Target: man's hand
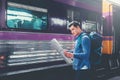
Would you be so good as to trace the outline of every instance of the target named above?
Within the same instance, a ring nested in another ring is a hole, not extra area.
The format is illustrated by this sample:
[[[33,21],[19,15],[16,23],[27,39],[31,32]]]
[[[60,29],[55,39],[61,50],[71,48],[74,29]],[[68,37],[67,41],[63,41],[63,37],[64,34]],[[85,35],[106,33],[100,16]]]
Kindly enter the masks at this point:
[[[64,55],[69,58],[73,58],[73,53],[67,52],[69,51],[64,51]]]

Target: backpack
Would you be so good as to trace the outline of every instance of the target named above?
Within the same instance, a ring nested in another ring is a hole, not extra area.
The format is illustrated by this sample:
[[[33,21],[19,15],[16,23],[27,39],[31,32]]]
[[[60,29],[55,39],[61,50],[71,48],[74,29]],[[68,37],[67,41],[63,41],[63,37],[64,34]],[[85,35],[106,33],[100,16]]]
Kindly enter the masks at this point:
[[[88,34],[91,41],[91,45],[90,58],[91,66],[94,66],[100,64],[101,60],[102,52],[101,54],[102,42],[102,36],[99,34],[95,32],[91,32]]]

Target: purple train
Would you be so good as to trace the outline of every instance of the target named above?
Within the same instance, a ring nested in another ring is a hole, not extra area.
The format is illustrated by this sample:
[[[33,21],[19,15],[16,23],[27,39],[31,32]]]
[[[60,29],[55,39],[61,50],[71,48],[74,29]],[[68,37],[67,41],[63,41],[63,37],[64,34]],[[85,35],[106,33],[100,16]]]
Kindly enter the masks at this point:
[[[70,66],[70,65],[66,63],[63,57],[55,50],[50,46],[50,41],[54,38],[55,38],[60,42],[62,47],[65,49],[72,49],[73,45],[73,36],[71,36],[70,31],[69,31],[67,26],[71,21],[75,20],[81,23],[83,29],[87,32],[95,31],[101,34],[103,34],[102,10],[102,0],[97,0],[93,2],[89,0],[0,0],[0,75],[8,75],[8,73],[10,73],[9,75],[38,70],[51,69],[49,68],[61,67]],[[102,66],[97,66],[99,67],[104,66],[100,65]]]

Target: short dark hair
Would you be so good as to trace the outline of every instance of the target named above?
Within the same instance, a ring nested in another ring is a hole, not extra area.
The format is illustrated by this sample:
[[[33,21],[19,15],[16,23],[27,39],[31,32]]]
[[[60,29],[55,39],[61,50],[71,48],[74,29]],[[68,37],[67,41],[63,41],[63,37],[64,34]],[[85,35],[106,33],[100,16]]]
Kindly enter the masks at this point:
[[[69,23],[68,27],[70,28],[71,26],[78,27],[78,25],[81,29],[81,26],[79,22],[77,21],[73,21]]]

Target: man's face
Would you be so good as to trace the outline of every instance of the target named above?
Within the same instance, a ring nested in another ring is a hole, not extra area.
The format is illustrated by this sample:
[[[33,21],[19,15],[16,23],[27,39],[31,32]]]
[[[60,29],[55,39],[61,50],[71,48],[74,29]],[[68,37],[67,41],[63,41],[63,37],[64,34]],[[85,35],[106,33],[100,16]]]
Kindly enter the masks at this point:
[[[74,27],[73,25],[69,28],[73,36],[78,36],[81,32],[81,30],[78,25],[78,27]]]

